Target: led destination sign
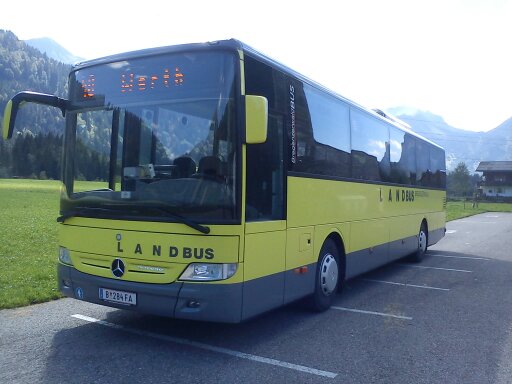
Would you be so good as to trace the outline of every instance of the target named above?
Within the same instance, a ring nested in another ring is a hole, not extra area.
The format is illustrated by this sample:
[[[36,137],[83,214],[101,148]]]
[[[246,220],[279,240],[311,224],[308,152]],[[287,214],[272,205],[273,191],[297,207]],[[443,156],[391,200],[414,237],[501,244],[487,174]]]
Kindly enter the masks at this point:
[[[144,91],[149,87],[149,89],[154,89],[158,86],[162,86],[168,88],[173,83],[174,86],[182,86],[184,81],[184,76],[179,67],[176,67],[174,71],[173,80],[171,77],[171,71],[167,68],[163,69],[163,74],[160,76],[155,74],[149,75],[143,75],[131,73],[121,75],[121,93],[130,92],[135,90]]]
[[[72,99],[76,102],[90,102],[110,104],[115,104],[126,101],[154,100],[173,99],[186,97],[203,98],[218,97],[220,89],[231,86],[234,79],[234,57],[225,53],[215,52],[199,52],[194,54],[188,53],[153,56],[96,65],[79,69],[72,73],[71,91]]]
[[[160,74],[136,74],[133,72],[129,72],[120,74],[119,87],[119,91],[122,93],[151,90],[155,89],[159,87],[168,88],[172,86],[182,86],[184,83],[185,77],[179,67],[175,67],[172,75],[170,68],[163,68]],[[81,80],[82,98],[86,99],[94,97],[96,93],[96,75],[92,73],[85,78]]]

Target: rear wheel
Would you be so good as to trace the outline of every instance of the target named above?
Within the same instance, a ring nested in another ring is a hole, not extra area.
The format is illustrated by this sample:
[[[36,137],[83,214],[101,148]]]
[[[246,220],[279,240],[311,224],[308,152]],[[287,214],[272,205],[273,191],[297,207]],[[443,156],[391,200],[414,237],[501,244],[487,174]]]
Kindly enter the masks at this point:
[[[410,259],[414,262],[421,262],[424,258],[427,250],[428,238],[428,232],[427,227],[425,222],[422,222],[418,235],[417,249],[416,252],[411,255]]]
[[[313,294],[310,298],[310,307],[314,310],[320,312],[324,311],[330,308],[334,296],[338,289],[339,281],[341,275],[340,271],[339,256],[338,250],[333,240],[327,239],[324,243],[320,252],[317,267],[315,283],[315,290]]]

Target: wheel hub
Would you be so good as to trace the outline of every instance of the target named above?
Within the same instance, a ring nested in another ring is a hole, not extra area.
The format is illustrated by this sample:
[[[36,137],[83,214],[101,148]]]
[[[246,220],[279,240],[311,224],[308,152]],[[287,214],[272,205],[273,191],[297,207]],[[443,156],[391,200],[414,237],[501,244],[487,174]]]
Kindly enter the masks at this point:
[[[427,251],[426,250],[426,235],[424,231],[420,231],[418,238],[418,248],[423,252]]]
[[[338,266],[335,258],[331,254],[327,254],[324,258],[321,267],[320,277],[322,290],[325,295],[329,295],[333,293],[336,288],[337,283],[338,279]]]

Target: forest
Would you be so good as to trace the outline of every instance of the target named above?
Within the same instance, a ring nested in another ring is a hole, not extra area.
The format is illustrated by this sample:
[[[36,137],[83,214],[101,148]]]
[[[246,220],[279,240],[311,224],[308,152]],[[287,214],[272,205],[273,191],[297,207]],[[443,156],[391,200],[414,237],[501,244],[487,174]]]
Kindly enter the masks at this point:
[[[23,178],[59,179],[61,174],[62,138],[65,124],[60,110],[43,106],[28,104],[20,109],[16,121],[15,131],[11,140],[5,141],[0,137],[0,178],[18,177]],[[10,31],[0,30],[0,119],[3,119],[3,113],[8,100],[20,91],[33,91],[66,97],[68,90],[68,76],[71,66],[52,59],[45,54],[21,41]],[[78,150],[89,151],[82,158],[89,160],[76,165],[79,174],[85,179],[96,173],[92,170],[105,166],[102,161],[96,153],[83,147]]]
[[[71,67],[50,58],[45,54],[21,41],[12,33],[12,32],[0,30],[0,110],[2,115],[7,101],[19,91],[34,91],[57,95],[64,98],[67,94],[67,78]],[[31,107],[29,112],[20,114],[16,129],[20,132],[30,131],[35,134],[52,132],[61,134],[64,125],[61,113],[56,109],[40,107]]]
[[[64,127],[64,120],[59,110],[33,105],[21,108],[16,124],[16,129],[12,140],[6,141],[0,138],[0,177],[50,178],[58,179],[60,175],[60,167],[62,140],[62,134]],[[0,114],[2,118],[4,109],[8,100],[18,92],[25,90],[41,92],[63,96],[67,93],[67,77],[71,67],[50,58],[45,54],[21,41],[10,31],[0,30]]]

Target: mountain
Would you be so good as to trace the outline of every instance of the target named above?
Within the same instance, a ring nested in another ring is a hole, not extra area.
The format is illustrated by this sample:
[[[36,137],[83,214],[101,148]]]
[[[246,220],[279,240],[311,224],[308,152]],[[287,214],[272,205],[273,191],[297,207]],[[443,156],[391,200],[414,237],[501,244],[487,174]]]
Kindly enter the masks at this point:
[[[489,137],[496,138],[506,137],[510,138],[512,135],[512,117],[507,120],[494,129],[488,132],[490,134]]]
[[[0,115],[2,115],[7,101],[19,91],[26,90],[54,94],[61,97],[66,97],[68,88],[67,81],[68,74],[71,68],[70,66],[50,58],[36,49],[19,40],[11,31],[0,30]],[[45,108],[33,105],[29,105],[20,111],[19,118],[16,125],[20,131],[29,131],[33,133],[45,133],[50,132],[61,133],[63,125],[63,119],[60,112],[53,108]]]
[[[37,49],[43,53],[46,53],[47,56],[53,59],[63,63],[72,65],[82,61],[84,61],[84,59],[74,55],[67,50],[52,39],[44,37],[42,38],[37,38],[26,40],[25,41],[26,44]]]
[[[453,170],[459,162],[464,162],[473,173],[480,161],[495,161],[512,160],[512,117],[493,130],[486,132],[476,132],[455,128],[446,123],[442,117],[428,111],[424,111],[408,107],[388,108],[386,111],[409,124],[415,132],[440,145],[446,150],[446,154],[447,170]]]
[[[71,66],[52,59],[38,50],[21,41],[12,32],[0,30],[0,118],[3,114],[3,111],[8,100],[18,92],[25,90],[52,94],[62,97],[67,97],[68,86],[67,81]],[[64,125],[62,115],[57,109],[28,104],[25,108],[21,109],[16,122],[16,126],[19,131],[29,131],[34,134],[52,132],[61,135]]]

